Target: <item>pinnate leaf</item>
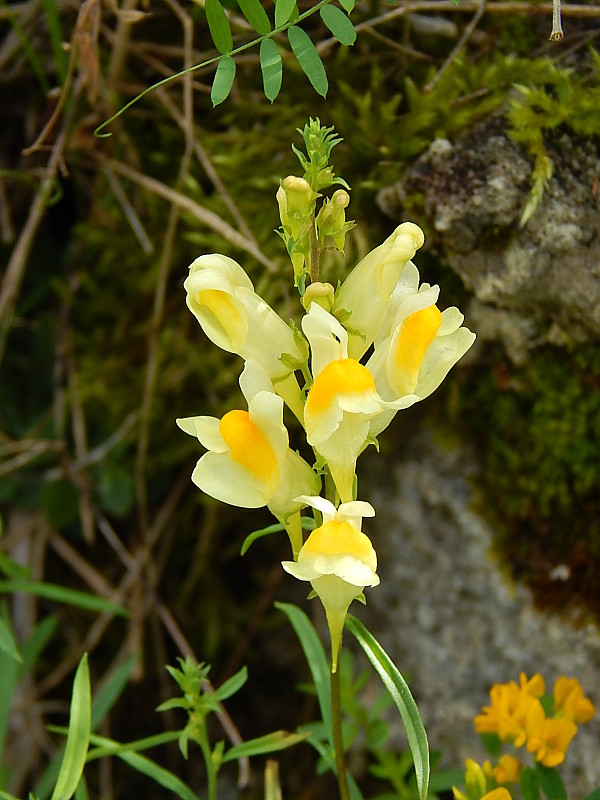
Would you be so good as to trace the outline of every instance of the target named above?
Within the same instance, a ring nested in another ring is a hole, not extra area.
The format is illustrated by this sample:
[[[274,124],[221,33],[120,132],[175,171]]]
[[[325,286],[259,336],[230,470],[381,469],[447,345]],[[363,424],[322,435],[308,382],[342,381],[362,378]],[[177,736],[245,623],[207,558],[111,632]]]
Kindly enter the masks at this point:
[[[328,82],[324,66],[319,55],[310,38],[303,29],[296,26],[291,26],[288,30],[288,37],[292,50],[302,69],[308,78],[313,87],[321,96],[325,97],[328,90]]]
[[[261,42],[259,54],[263,81],[264,92],[267,99],[273,102],[278,95],[281,88],[282,80],[282,61],[278,46],[272,39],[265,39]]]
[[[339,42],[343,45],[353,45],[356,39],[356,32],[352,23],[346,14],[336,6],[330,4],[323,6],[320,10],[320,16],[327,27]]]
[[[271,24],[267,14],[259,0],[236,0],[242,12],[248,21],[252,26],[256,32],[263,36],[268,35],[271,30]]]
[[[211,100],[214,107],[220,104],[228,97],[234,82],[236,71],[235,60],[230,56],[226,55],[221,58],[216,71],[211,91]]]
[[[226,14],[219,0],[205,0],[205,10],[208,24],[212,39],[218,51],[223,54],[231,53],[233,47],[233,41],[228,19]]]

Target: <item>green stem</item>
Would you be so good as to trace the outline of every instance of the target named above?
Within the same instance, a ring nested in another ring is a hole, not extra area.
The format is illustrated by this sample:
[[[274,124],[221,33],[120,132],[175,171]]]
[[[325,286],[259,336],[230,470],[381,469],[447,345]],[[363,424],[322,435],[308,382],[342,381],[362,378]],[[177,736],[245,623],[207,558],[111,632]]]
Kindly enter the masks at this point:
[[[311,282],[314,283],[319,281],[320,271],[320,250],[316,234],[314,211],[309,229],[310,249],[310,266],[309,264]]]
[[[197,740],[202,750],[207,772],[207,784],[208,800],[217,800],[217,773],[213,759],[213,756],[208,739],[205,722],[204,719],[200,728]]]
[[[349,800],[349,790],[347,780],[345,758],[343,744],[340,693],[340,685],[339,652],[338,654],[338,667],[335,672],[331,672],[331,702],[333,735],[335,754],[337,779],[339,788],[340,800]]]

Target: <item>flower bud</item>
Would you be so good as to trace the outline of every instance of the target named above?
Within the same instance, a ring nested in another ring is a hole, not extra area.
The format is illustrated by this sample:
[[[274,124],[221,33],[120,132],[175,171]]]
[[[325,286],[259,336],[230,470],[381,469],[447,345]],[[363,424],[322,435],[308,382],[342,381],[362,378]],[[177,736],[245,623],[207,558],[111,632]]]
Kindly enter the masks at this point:
[[[312,303],[316,303],[329,312],[333,306],[334,298],[334,288],[330,283],[314,282],[307,287],[302,299],[302,304],[307,312],[309,311]]]

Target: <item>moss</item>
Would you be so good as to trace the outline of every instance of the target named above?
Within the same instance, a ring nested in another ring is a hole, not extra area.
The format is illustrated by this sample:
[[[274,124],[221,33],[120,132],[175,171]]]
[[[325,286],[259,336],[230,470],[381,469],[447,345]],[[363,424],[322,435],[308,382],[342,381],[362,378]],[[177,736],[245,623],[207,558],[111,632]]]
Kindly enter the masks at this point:
[[[539,605],[557,607],[576,605],[600,616],[600,460],[600,358],[595,347],[589,346],[572,353],[550,348],[535,353],[526,367],[517,369],[500,360],[484,375],[480,374],[463,395],[462,412],[480,441],[485,458],[482,497],[483,510],[499,528],[497,551],[516,577],[521,577],[532,587]]]

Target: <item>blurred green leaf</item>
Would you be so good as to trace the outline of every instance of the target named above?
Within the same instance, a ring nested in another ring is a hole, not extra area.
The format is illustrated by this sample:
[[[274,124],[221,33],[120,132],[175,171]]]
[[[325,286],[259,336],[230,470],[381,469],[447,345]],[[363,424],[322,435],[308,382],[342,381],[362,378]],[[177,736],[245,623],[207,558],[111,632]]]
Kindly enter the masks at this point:
[[[73,483],[67,480],[58,480],[45,483],[41,486],[40,498],[42,507],[51,525],[59,529],[69,526],[79,519],[79,494]]]
[[[4,553],[0,551],[0,571],[4,573],[9,578],[27,578],[31,571],[26,567],[15,562]]]
[[[104,511],[116,517],[124,517],[132,508],[135,498],[133,474],[131,470],[119,465],[106,464],[102,466],[95,485],[98,493],[99,503]]]
[[[229,54],[233,49],[233,43],[231,31],[227,16],[219,0],[205,0],[205,10],[208,24],[212,39],[218,51],[223,54]]]
[[[322,717],[330,745],[333,751],[333,734],[331,710],[330,668],[325,652],[314,627],[305,613],[293,604],[275,602],[275,607],[282,611],[287,616],[297,635],[303,650],[312,675]]]
[[[270,39],[264,39],[261,43],[259,53],[261,70],[262,74],[264,91],[265,95],[270,102],[274,102],[280,91],[282,83],[282,61],[278,46],[274,40]],[[250,546],[251,542],[247,545]]]
[[[234,59],[230,56],[225,55],[220,60],[215,75],[211,91],[211,101],[214,107],[220,104],[228,97],[234,82],[236,71],[236,67]]]
[[[353,45],[356,39],[356,32],[353,24],[345,13],[337,7],[328,3],[320,9],[320,16],[327,27],[339,42],[343,45]]]
[[[91,720],[92,731],[96,728],[108,713],[126,686],[139,657],[137,653],[134,653],[125,660],[103,683],[100,689],[96,692],[92,703]]]
[[[540,794],[540,785],[538,776],[535,769],[529,766],[525,766],[521,773],[519,781],[523,800],[539,800]]]
[[[0,584],[0,593],[22,592],[32,594],[52,600],[59,603],[63,603],[77,607],[99,612],[106,612],[125,617],[129,616],[129,612],[123,607],[97,596],[51,583],[17,580],[2,580]]]
[[[64,755],[51,800],[70,800],[76,789],[82,774],[85,762],[90,738],[91,724],[91,695],[89,670],[87,654],[83,655],[74,678],[68,732]]]
[[[248,672],[246,667],[244,666],[234,675],[227,680],[216,689],[214,693],[214,698],[219,701],[222,701],[234,695],[248,680]]]
[[[422,800],[426,800],[428,793],[429,771],[429,752],[427,738],[421,717],[411,692],[402,675],[378,642],[360,621],[352,615],[347,615],[346,626],[358,641],[392,697],[400,713],[409,745],[413,758],[418,791]]]
[[[19,651],[10,626],[7,620],[1,617],[0,618],[0,650],[22,665],[23,659]]]
[[[542,790],[548,800],[567,800],[567,795],[565,787],[561,777],[556,769],[552,767],[546,767],[537,761],[535,768],[539,781]]]
[[[295,26],[291,26],[287,32],[290,45],[299,64],[317,93],[324,97],[326,96],[328,89],[328,81],[324,67],[320,57],[315,47],[310,38],[302,28]]]
[[[355,0],[340,0],[340,4],[349,15],[353,10],[355,6]]]
[[[283,750],[307,739],[308,734],[290,733],[280,730],[242,743],[231,748],[224,754],[222,761],[225,762],[235,760],[239,758],[260,755]]]

